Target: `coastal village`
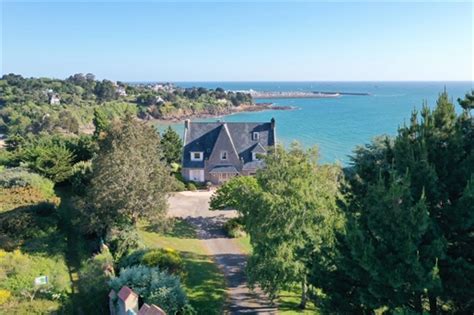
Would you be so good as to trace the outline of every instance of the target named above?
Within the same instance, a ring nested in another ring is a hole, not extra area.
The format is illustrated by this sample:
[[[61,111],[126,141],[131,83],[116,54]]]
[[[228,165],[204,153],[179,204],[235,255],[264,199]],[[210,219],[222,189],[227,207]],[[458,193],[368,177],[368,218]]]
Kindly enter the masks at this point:
[[[10,73],[0,79],[1,101],[5,104],[1,111],[3,140],[0,176],[0,233],[2,244],[0,251],[0,303],[12,311],[36,303],[49,310],[72,307],[86,314],[218,314],[222,312],[238,314],[258,309],[260,314],[270,314],[300,312],[317,313],[320,306],[314,296],[316,286],[332,292],[331,284],[303,276],[304,284],[287,291],[276,283],[269,287],[262,266],[277,266],[293,269],[298,263],[294,255],[306,255],[301,246],[313,246],[318,238],[326,238],[325,244],[335,243],[333,231],[338,231],[343,210],[339,203],[345,195],[341,180],[347,180],[358,201],[348,205],[363,214],[359,202],[369,208],[380,202],[386,217],[397,221],[399,226],[405,224],[399,211],[413,211],[413,207],[391,209],[385,202],[387,192],[374,190],[376,199],[366,199],[366,189],[354,190],[366,181],[373,181],[389,154],[380,155],[379,150],[403,151],[411,145],[404,130],[394,139],[382,138],[354,154],[354,166],[342,168],[339,164],[318,164],[315,152],[300,145],[282,146],[277,126],[285,122],[274,118],[264,121],[226,121],[222,114],[245,110],[278,109],[278,105],[256,105],[257,94],[222,89],[184,88],[171,84],[130,84],[105,80],[99,81],[92,75],[75,74],[65,80],[49,79],[27,79]],[[463,114],[457,115],[446,92],[440,95],[435,111],[423,115],[450,115],[456,119],[451,131],[454,138],[469,142],[458,123],[468,126],[474,97],[471,93],[458,102]],[[447,172],[465,184],[473,163],[460,151],[457,158],[464,173]],[[306,96],[289,91],[285,94],[280,92],[262,92],[262,103],[273,98]],[[23,266],[29,270],[28,277],[20,292],[8,284],[25,273]],[[371,96],[362,92],[340,92],[324,95],[330,98]],[[170,127],[157,131],[157,126],[168,121],[180,120],[175,126],[183,128],[181,135]],[[30,116],[29,106],[33,102],[40,104],[35,109],[37,116]],[[460,197],[458,211],[466,215],[465,201]],[[321,277],[332,277],[332,270],[323,268]],[[72,304],[63,304],[52,295],[68,300]],[[65,250],[58,254],[48,253],[54,248]],[[413,173],[421,167],[415,158]],[[423,211],[418,220],[430,220]],[[301,235],[307,235],[309,243],[301,242]],[[404,163],[400,156],[395,155],[395,163]],[[387,261],[373,267],[384,268]],[[379,253],[370,260],[377,263]],[[314,92],[313,97],[318,98],[322,92]],[[350,275],[341,275],[346,282]],[[305,269],[309,275],[315,270]]]
[[[6,0],[1,2],[0,115],[0,315],[474,315],[474,116],[473,1],[18,1]]]

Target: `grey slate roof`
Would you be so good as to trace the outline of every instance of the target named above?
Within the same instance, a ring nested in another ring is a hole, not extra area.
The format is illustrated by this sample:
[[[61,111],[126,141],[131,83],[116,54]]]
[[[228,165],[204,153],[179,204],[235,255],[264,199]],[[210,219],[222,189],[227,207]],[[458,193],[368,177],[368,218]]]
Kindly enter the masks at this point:
[[[251,171],[259,169],[263,167],[264,165],[263,161],[250,161],[252,162],[245,163],[243,166],[243,170]]]
[[[225,128],[227,128],[236,151],[245,164],[252,161],[252,151],[263,153],[264,149],[275,145],[275,135],[270,122],[259,123],[257,122],[252,123],[230,122],[188,122],[188,128],[185,128],[183,158],[183,167],[188,168],[204,168],[204,161],[191,161],[190,156],[190,152],[204,152],[204,160],[208,159],[214,149],[221,150],[231,150],[231,148],[214,148],[217,139],[221,132],[226,132]],[[259,132],[259,140],[252,140],[252,132]]]
[[[216,166],[209,172],[212,173],[232,173],[237,174],[239,173],[235,167],[233,166]]]
[[[255,153],[259,153],[263,154],[267,152],[266,151],[260,143],[256,143],[258,144],[254,145],[251,151],[251,152]]]

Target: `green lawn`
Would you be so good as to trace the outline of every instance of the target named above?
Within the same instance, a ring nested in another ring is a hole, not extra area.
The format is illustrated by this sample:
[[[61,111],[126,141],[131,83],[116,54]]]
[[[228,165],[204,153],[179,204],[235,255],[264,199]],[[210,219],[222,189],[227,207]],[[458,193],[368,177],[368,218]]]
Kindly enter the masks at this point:
[[[311,302],[307,302],[306,309],[304,310],[300,310],[299,307],[301,295],[298,292],[284,291],[280,292],[278,300],[279,309],[278,314],[290,315],[291,314],[319,314],[319,312],[315,306]]]
[[[240,237],[235,239],[238,245],[242,250],[245,253],[249,254],[252,252],[252,248],[250,242],[250,238],[247,236],[243,236],[245,237]]]
[[[40,205],[41,199],[36,200],[32,197],[24,204],[17,200],[12,200],[22,205],[18,207],[11,207],[0,213],[0,242],[0,251],[4,256],[8,253],[9,259],[0,261],[0,274],[5,274],[6,279],[10,278],[10,281],[2,282],[2,288],[11,291],[14,286],[10,287],[8,283],[28,287],[24,283],[32,283],[35,277],[44,274],[55,280],[54,285],[64,291],[63,299],[54,301],[40,294],[36,295],[34,300],[30,300],[18,293],[14,293],[8,302],[2,306],[4,312],[0,311],[1,314],[43,314],[56,313],[67,314],[72,313],[72,306],[70,297],[73,295],[72,278],[68,262],[67,253],[68,246],[67,237],[60,225],[61,221],[57,216],[57,212],[53,209],[52,213],[47,212],[49,208]],[[13,248],[18,251],[12,253]],[[2,191],[6,189],[0,189],[0,196]]]
[[[184,280],[184,284],[186,292],[192,305],[199,314],[222,314],[223,309],[226,297],[225,287],[225,283],[223,275],[209,256],[205,249],[197,238],[193,227],[183,221],[177,221],[172,231],[164,234],[160,234],[152,231],[145,226],[140,228],[139,233],[146,246],[151,248],[155,247],[170,248],[179,251],[183,258],[187,275]]]

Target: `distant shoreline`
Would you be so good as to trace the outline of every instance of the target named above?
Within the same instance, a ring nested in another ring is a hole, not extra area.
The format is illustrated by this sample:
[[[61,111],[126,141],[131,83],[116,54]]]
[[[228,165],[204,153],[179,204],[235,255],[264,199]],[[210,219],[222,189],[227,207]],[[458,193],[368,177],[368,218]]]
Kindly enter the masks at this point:
[[[154,118],[142,119],[143,121],[152,122],[175,123],[182,122],[188,119],[195,119],[218,118],[224,116],[241,113],[245,113],[265,111],[272,110],[294,110],[297,108],[293,106],[276,106],[272,103],[258,103],[254,105],[242,105],[221,113],[199,113],[187,115],[172,116],[165,118]]]
[[[370,93],[364,92],[338,92],[316,91],[257,91],[252,90],[248,91],[245,91],[245,93],[249,93],[253,99],[270,99],[293,98],[337,98],[343,95],[364,96],[370,96]]]

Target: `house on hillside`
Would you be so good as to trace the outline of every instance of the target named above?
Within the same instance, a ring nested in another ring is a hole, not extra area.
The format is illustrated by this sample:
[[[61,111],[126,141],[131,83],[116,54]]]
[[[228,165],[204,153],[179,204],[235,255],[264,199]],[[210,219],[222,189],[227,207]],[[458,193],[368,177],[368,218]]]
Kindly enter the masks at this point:
[[[49,100],[50,105],[60,105],[60,98],[59,94],[52,92],[51,92],[48,94]]]
[[[220,184],[237,175],[254,175],[258,169],[263,168],[263,162],[260,158],[265,155],[275,147],[276,141],[275,121],[272,117],[271,122],[253,123],[229,122],[192,122],[186,119],[183,140],[184,144],[182,164],[182,175],[187,181],[204,182],[210,182],[214,184]]]
[[[122,96],[123,97],[127,96],[126,87],[122,86],[117,86],[116,88],[116,92],[118,96]]]

